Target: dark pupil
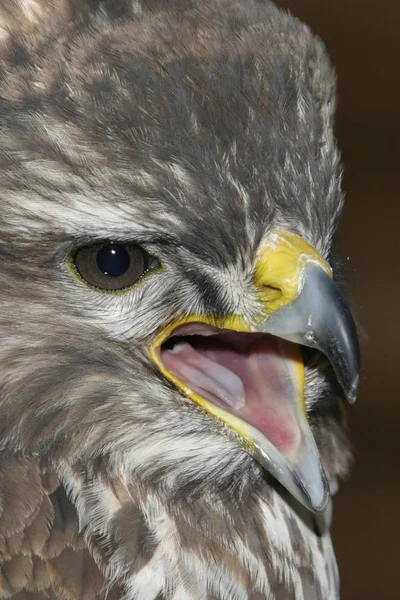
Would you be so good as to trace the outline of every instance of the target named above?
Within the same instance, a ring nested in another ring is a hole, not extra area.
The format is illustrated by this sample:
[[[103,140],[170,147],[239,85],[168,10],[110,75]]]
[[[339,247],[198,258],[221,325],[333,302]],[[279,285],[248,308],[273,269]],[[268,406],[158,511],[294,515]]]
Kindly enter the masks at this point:
[[[106,275],[112,277],[118,277],[124,274],[128,269],[130,265],[130,256],[123,246],[112,245],[105,247],[98,251],[96,259],[98,268]]]

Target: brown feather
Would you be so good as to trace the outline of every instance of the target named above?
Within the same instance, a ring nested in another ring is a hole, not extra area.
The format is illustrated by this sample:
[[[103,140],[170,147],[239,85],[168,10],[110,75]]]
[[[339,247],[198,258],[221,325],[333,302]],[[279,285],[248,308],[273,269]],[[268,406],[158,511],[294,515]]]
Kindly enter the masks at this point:
[[[54,597],[65,600],[93,600],[106,595],[110,600],[119,598],[121,594],[107,582],[85,546],[83,537],[79,534],[77,512],[68,498],[55,472],[48,463],[42,462],[38,459],[14,458],[7,459],[3,457],[1,461],[1,492],[0,501],[2,508],[2,552],[0,560],[0,598],[12,598],[16,600],[40,600]],[[117,480],[114,487],[127,503],[129,496]]]
[[[53,587],[57,592],[60,598],[64,600],[93,600],[102,594],[105,595],[107,590],[107,583],[90,555],[86,549],[79,550],[67,548],[58,556],[48,562],[51,581]]]

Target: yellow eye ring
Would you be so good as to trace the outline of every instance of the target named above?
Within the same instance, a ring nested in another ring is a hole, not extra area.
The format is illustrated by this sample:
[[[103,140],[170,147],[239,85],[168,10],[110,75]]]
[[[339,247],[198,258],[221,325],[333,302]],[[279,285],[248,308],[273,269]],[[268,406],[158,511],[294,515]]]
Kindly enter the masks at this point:
[[[125,293],[145,278],[147,274],[161,269],[162,265],[158,258],[151,255],[139,245],[132,243],[120,243],[109,241],[102,241],[80,247],[69,255],[67,265],[72,274],[88,287],[102,293],[115,294]]]

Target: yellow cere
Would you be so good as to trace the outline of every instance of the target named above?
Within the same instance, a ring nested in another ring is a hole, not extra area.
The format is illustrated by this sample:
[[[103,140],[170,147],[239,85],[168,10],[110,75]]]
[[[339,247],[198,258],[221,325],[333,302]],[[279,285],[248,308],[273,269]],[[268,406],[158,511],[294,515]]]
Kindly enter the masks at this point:
[[[269,235],[268,240],[260,250],[257,257],[255,275],[255,282],[259,290],[259,296],[265,307],[266,313],[270,314],[289,304],[296,299],[301,290],[305,265],[313,263],[319,265],[332,277],[332,272],[328,263],[311,244],[297,235],[282,229],[277,229]]]

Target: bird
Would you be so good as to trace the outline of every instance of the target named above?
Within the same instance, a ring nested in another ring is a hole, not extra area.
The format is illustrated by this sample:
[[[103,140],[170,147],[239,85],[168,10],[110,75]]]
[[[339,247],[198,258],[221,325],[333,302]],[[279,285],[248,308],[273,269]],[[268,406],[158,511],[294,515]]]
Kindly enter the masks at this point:
[[[341,159],[334,133],[336,77],[323,42],[303,23],[268,0],[0,0],[0,598],[18,600],[338,600],[341,587],[330,535],[333,496],[352,461],[346,423],[346,403],[356,400],[360,363],[357,328],[346,298],[345,268],[333,241],[344,203]]]

